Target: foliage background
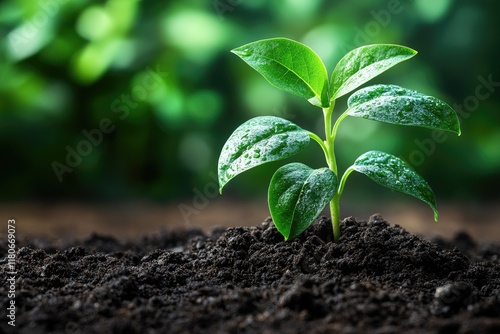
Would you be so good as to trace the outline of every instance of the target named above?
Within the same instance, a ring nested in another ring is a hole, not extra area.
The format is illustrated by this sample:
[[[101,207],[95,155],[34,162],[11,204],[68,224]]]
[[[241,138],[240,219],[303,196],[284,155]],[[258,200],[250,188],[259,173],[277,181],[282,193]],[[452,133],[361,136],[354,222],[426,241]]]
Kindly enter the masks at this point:
[[[462,137],[448,134],[444,142],[430,144],[433,132],[423,129],[406,128],[347,118],[340,128],[337,148],[340,171],[344,169],[360,154],[371,149],[384,150],[410,161],[434,188],[438,198],[481,200],[498,198],[500,183],[500,122],[498,85],[487,98],[476,99],[479,77],[499,82],[498,60],[500,47],[498,15],[500,4],[493,1],[440,0],[310,1],[288,0],[273,1],[255,0],[166,1],[146,0],[7,0],[0,3],[1,58],[0,66],[0,148],[3,153],[0,168],[0,199],[5,200],[117,200],[143,198],[165,202],[193,197],[193,188],[201,188],[214,179],[219,151],[227,138],[239,124],[256,115],[274,115],[287,118],[307,129],[322,132],[320,110],[299,98],[279,92],[228,50],[255,40],[280,36],[295,39],[312,47],[323,59],[330,73],[344,53],[365,43],[397,43],[419,50],[418,55],[368,83],[393,83],[439,97],[451,105],[468,103],[470,112],[461,115]],[[227,186],[225,195],[232,198],[265,196],[268,183],[275,169],[285,162],[277,162],[239,177]],[[82,161],[59,179],[54,171],[54,161],[65,165],[69,147],[76,150],[86,138],[82,132],[98,128],[103,119],[109,119],[113,127]],[[346,196],[352,199],[376,199],[392,195],[361,176],[351,176]],[[318,167],[324,165],[321,150],[312,143],[310,148],[293,159]],[[337,103],[337,113],[346,106],[346,98]],[[428,154],[416,142],[427,144]]]

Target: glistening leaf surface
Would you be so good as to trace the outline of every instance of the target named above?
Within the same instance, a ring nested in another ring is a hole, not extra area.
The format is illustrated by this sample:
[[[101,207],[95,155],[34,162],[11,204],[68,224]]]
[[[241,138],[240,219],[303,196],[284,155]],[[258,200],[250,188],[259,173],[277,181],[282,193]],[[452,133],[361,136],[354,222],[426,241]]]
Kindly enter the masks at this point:
[[[339,61],[334,70],[330,82],[330,86],[331,100],[336,99],[346,94],[395,65],[412,57],[418,52],[405,46],[386,44],[375,44],[360,47],[349,52]]]
[[[329,105],[328,96],[328,80],[326,68],[317,54],[308,47],[302,44],[292,40],[283,38],[273,38],[250,43],[234,49],[231,51],[237,55],[258,72],[273,85],[285,91],[304,98],[314,105],[321,107],[326,107]]]
[[[337,177],[330,169],[324,168],[315,170],[301,163],[291,163],[278,169],[271,180],[268,193],[268,203],[272,218],[275,225],[279,232],[284,236],[285,240],[293,239],[302,233],[317,217],[334,196],[338,184]]]
[[[237,175],[256,166],[269,162],[287,158],[297,153],[307,146],[310,140],[308,132],[289,121],[281,118],[269,116],[264,116],[251,119],[243,124],[235,130],[225,144],[219,157],[218,168],[219,187],[221,192],[226,183]]]
[[[455,111],[446,103],[434,97],[428,96],[415,91],[407,89],[394,85],[375,85],[359,90],[352,94],[348,100],[348,115],[373,120],[389,123],[402,125],[417,126],[435,129],[450,131],[460,134],[460,125],[458,117]]]
[[[359,172],[364,174],[377,183],[387,188],[416,197],[429,205],[434,212],[434,218],[437,222],[438,217],[438,213],[434,194],[432,190],[425,180],[400,159],[390,154],[378,151],[370,151],[359,156],[354,163],[349,169]]]

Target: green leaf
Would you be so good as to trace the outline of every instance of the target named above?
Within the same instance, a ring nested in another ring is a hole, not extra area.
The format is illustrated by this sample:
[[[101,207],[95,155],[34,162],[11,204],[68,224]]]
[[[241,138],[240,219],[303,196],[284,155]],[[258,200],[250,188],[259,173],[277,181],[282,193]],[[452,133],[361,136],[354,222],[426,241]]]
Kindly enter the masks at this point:
[[[332,74],[330,85],[331,100],[336,99],[346,94],[395,65],[416,55],[417,51],[400,45],[380,44],[374,44],[360,47],[349,52],[338,62]]]
[[[460,125],[458,116],[454,110],[444,102],[434,97],[424,95],[418,92],[393,85],[374,85],[360,90],[351,95],[347,102],[349,107],[347,114],[351,116],[357,117],[389,123],[402,125],[417,126],[435,129],[450,131],[460,134]]]
[[[329,107],[328,94],[328,80],[326,68],[317,54],[308,47],[302,44],[292,40],[283,38],[273,38],[250,43],[234,49],[230,51],[237,55],[258,72],[273,85],[285,91],[304,98],[314,105],[321,107]]]
[[[370,151],[358,157],[354,163],[349,169],[364,174],[377,183],[387,188],[416,197],[429,205],[434,212],[434,219],[438,221],[438,214],[435,197],[433,191],[424,179],[414,171],[404,162],[400,159],[390,154],[378,151]]]
[[[227,182],[239,174],[256,166],[269,162],[287,158],[297,153],[307,146],[310,140],[308,132],[289,121],[281,118],[269,116],[264,116],[251,119],[243,124],[235,130],[225,144],[220,155],[218,165],[218,173],[220,192]]]
[[[282,167],[277,170],[272,179],[269,187],[268,200],[269,207],[274,224],[280,233],[284,236],[285,240],[293,239],[302,233],[317,217],[334,196],[338,184],[336,175],[330,169],[326,168],[318,169],[314,170],[304,164],[298,163],[292,163]]]

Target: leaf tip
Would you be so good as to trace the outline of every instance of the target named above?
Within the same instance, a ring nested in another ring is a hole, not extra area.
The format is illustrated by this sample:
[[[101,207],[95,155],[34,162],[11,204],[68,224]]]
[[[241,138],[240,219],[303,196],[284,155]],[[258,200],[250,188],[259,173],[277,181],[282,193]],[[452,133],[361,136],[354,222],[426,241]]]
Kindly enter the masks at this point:
[[[224,186],[227,184],[227,180],[226,182],[219,180],[219,193],[222,195],[223,190]]]
[[[231,52],[241,58],[244,58],[250,56],[252,53],[252,51],[248,49],[242,49],[242,47],[240,47],[238,48],[232,49]]]
[[[219,181],[219,194],[222,195],[223,188],[225,185],[225,184],[220,178]]]
[[[418,51],[412,48],[405,46],[393,44],[389,44],[394,46],[399,47],[403,49],[407,52],[407,56],[411,57],[410,58],[418,54]]]

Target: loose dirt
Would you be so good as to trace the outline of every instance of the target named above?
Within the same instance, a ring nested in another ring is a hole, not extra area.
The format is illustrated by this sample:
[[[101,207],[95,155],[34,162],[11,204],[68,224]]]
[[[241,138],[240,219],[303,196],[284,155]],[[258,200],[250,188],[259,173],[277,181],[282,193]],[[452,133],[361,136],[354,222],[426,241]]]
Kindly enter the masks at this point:
[[[94,235],[77,244],[54,244],[42,239],[19,240],[17,245],[15,287],[16,325],[13,329],[5,316],[8,291],[7,283],[0,287],[3,314],[0,326],[1,332],[34,333],[358,333],[500,333],[500,244],[478,244],[465,233],[460,233],[452,240],[435,239],[426,240],[407,232],[399,226],[390,226],[381,216],[373,215],[368,222],[358,222],[349,217],[341,223],[342,235],[339,243],[333,244],[330,220],[321,217],[301,237],[285,243],[269,219],[259,226],[219,229],[207,234],[200,230],[168,231],[131,243],[104,236]],[[6,243],[0,247],[1,277],[8,277]]]

